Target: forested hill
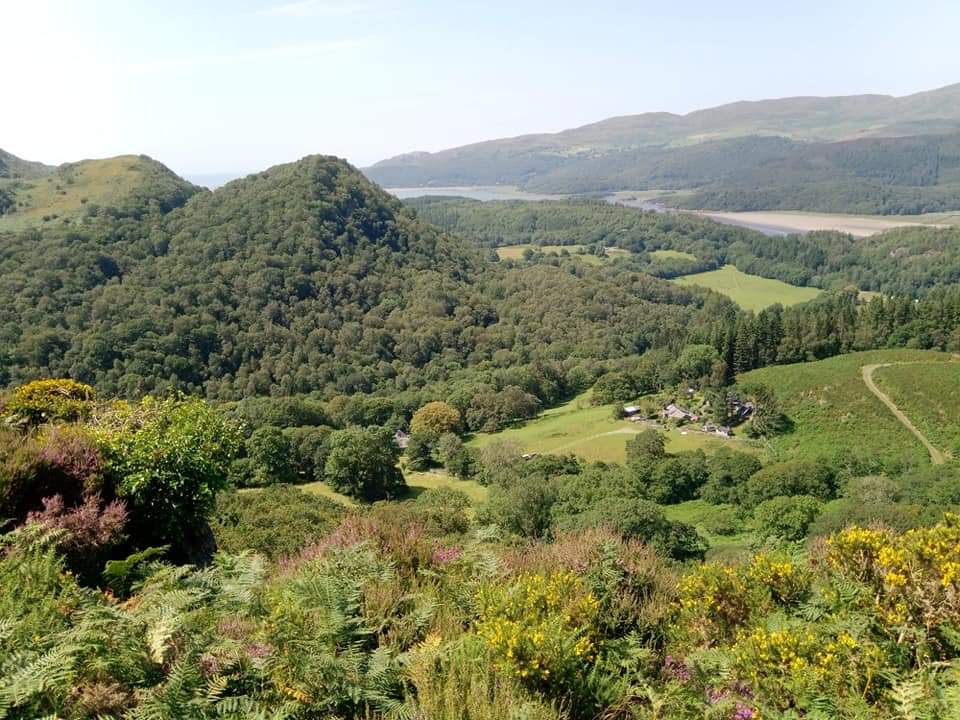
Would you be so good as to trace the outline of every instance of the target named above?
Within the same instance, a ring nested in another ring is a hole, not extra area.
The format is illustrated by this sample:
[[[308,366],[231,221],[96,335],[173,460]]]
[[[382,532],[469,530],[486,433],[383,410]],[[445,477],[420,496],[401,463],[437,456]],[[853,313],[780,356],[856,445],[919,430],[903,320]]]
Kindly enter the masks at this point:
[[[319,391],[325,395],[403,389],[449,379],[465,367],[510,368],[515,375],[536,362],[567,363],[560,375],[576,365],[635,354],[654,346],[683,345],[685,333],[706,328],[718,314],[705,308],[702,293],[679,288],[641,273],[615,274],[574,264],[502,268],[475,247],[424,222],[346,163],[317,155],[239,180],[215,191],[198,193],[180,208],[166,213],[156,207],[137,216],[101,212],[69,227],[55,224],[5,236],[0,245],[0,368],[4,383],[51,375],[81,378],[107,391],[132,396],[175,388],[220,398]],[[515,378],[509,382],[485,378],[496,386],[523,384]],[[550,397],[567,391],[558,385]]]
[[[628,190],[696,191],[675,201],[690,207],[738,210],[755,209],[785,209],[900,214],[956,209],[960,201],[960,84],[907,97],[863,96],[828,98],[801,98],[735,103],[682,116],[660,113],[616,118],[559,133],[494,140],[432,153],[412,153],[381,161],[365,171],[372,179],[389,187],[444,185],[506,184],[546,193],[586,193]]]

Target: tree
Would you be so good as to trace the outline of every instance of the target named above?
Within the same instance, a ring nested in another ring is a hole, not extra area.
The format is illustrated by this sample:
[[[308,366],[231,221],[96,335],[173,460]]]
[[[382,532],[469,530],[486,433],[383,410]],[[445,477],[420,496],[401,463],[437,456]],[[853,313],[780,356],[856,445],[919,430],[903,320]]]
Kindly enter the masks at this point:
[[[432,401],[420,408],[412,417],[410,426],[412,435],[422,435],[436,439],[447,433],[455,433],[460,429],[461,419],[459,411],[444,401]]]
[[[426,433],[420,432],[410,436],[408,444],[405,450],[405,455],[407,462],[407,466],[410,470],[417,471],[424,471],[430,468],[432,461],[432,443],[430,438]]]
[[[631,437],[626,443],[626,457],[628,464],[649,464],[658,462],[666,457],[666,436],[654,429],[647,429]]]
[[[331,433],[329,445],[330,449],[325,466],[325,478],[334,490],[361,500],[371,501],[396,497],[403,492],[406,486],[402,475],[396,464],[399,452],[394,443],[392,434],[388,429],[380,427],[350,428]]]
[[[795,496],[777,496],[761,503],[754,509],[754,518],[758,532],[762,535],[774,537],[789,541],[796,541],[804,538],[809,528],[821,511],[823,504],[819,499],[808,495],[799,495]]]
[[[281,484],[290,483],[296,480],[293,445],[288,438],[279,427],[268,425],[255,430],[245,443],[247,456],[250,460],[249,468],[253,476],[251,484],[260,485]]]
[[[747,508],[754,507],[765,500],[780,496],[808,495],[824,500],[832,499],[836,492],[836,478],[831,468],[821,463],[797,460],[768,465],[751,475],[744,485],[740,499],[741,504]]]
[[[592,401],[599,405],[615,403],[622,403],[630,401],[638,395],[637,385],[633,377],[624,372],[610,372],[601,376],[594,385]]]
[[[490,497],[482,516],[483,521],[497,525],[509,533],[530,538],[541,538],[548,534],[552,524],[551,511],[557,498],[556,483],[538,476],[526,476],[518,479],[509,486],[496,485],[492,487]]]
[[[437,454],[442,465],[451,473],[461,479],[466,479],[472,476],[476,471],[476,461],[472,452],[466,447],[458,436],[451,432],[441,437],[437,445]]]
[[[760,470],[762,466],[760,462],[754,455],[740,451],[722,447],[707,460],[708,478],[705,484],[700,488],[700,497],[713,504],[734,504],[738,502],[740,490],[744,483],[755,473]]]
[[[710,377],[714,364],[720,359],[716,350],[710,345],[697,344],[684,347],[676,361],[675,372],[682,381],[690,383],[698,383],[702,380]]]
[[[754,403],[754,410],[748,430],[749,434],[756,437],[767,437],[784,432],[790,427],[790,421],[783,412],[774,392],[768,387],[760,383],[755,383],[743,387],[742,392]]]

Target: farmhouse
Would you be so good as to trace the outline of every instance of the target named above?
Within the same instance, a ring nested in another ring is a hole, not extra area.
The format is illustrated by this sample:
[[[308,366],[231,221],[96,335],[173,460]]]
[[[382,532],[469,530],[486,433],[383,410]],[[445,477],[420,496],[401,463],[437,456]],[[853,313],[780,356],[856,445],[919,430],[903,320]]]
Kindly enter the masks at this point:
[[[702,427],[703,432],[717,435],[723,437],[731,437],[733,433],[731,428],[728,426],[719,426],[711,422],[706,422]]]
[[[402,430],[398,429],[395,433],[393,438],[396,446],[400,449],[405,449],[408,447],[410,440],[410,435]]]
[[[670,403],[664,407],[661,414],[664,419],[669,419],[681,421],[694,421],[698,420],[698,416],[680,407],[673,403]]]
[[[733,403],[732,410],[732,415],[737,422],[742,422],[750,418],[754,412],[755,408],[754,404],[751,402],[742,402],[738,400]]]

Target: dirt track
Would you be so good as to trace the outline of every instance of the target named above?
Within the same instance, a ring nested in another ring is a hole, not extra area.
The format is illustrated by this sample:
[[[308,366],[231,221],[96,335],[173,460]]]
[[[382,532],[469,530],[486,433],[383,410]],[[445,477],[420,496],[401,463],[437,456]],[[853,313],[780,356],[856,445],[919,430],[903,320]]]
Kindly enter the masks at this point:
[[[943,464],[948,457],[932,444],[923,434],[895,404],[886,394],[882,392],[873,380],[873,374],[876,369],[889,366],[911,363],[883,363],[863,366],[861,369],[864,382],[872,393],[881,400],[900,422],[912,433],[918,438],[930,454],[931,462],[936,465]]]

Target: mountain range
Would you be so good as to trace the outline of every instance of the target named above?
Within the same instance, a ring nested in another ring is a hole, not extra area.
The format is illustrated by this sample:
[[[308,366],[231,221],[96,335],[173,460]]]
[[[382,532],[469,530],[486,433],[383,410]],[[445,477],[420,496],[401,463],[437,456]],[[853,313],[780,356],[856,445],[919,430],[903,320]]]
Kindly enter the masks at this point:
[[[960,197],[960,83],[939,89],[907,96],[863,95],[843,97],[802,97],[734,103],[683,115],[655,113],[618,117],[558,133],[529,135],[488,141],[432,153],[415,152],[384,160],[364,170],[369,178],[387,187],[512,184],[531,191],[568,194],[660,189],[672,204],[715,209],[800,209],[894,213],[910,213],[957,208]]]

